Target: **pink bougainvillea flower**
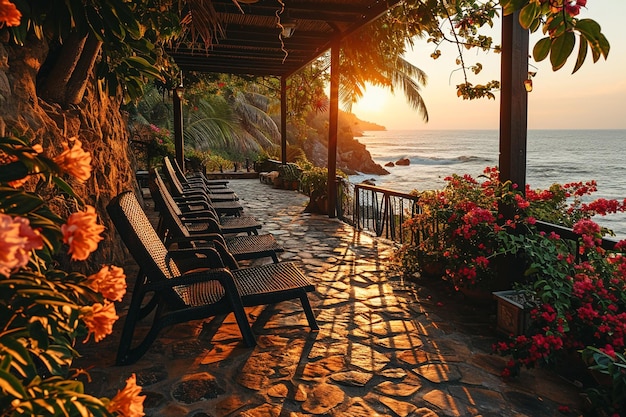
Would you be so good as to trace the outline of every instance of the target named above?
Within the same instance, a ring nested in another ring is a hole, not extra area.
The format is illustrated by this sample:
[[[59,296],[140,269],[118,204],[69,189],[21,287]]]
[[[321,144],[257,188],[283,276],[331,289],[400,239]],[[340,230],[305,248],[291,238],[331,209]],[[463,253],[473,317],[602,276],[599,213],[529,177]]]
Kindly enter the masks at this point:
[[[34,249],[41,249],[43,246],[43,241],[38,231],[32,229],[28,219],[19,217],[13,218],[8,215],[0,213],[0,274],[8,277],[12,271],[26,265],[30,258],[30,251]]]
[[[114,303],[107,301],[104,304],[98,303],[83,308],[81,317],[89,331],[88,335],[84,342],[86,343],[92,334],[96,343],[103,339],[108,335],[112,333],[114,323],[119,318],[116,313]]]
[[[19,26],[21,19],[21,13],[13,3],[8,0],[0,0],[0,29],[6,25],[7,27],[14,26]]]
[[[107,299],[113,301],[122,301],[123,297],[126,292],[126,277],[122,268],[115,266],[104,266],[99,272],[88,277],[88,286],[101,294]]]
[[[82,149],[82,142],[76,138],[74,138],[69,140],[74,142],[71,148],[67,144],[63,143],[64,150],[62,153],[54,158],[54,162],[65,172],[75,177],[78,181],[83,182],[87,180],[91,175],[91,155]]]
[[[87,205],[84,211],[71,214],[66,223],[61,228],[63,235],[63,242],[69,245],[69,252],[72,256],[72,260],[77,260],[81,261],[86,259],[91,253],[97,249],[98,244],[103,238],[99,235],[105,230],[104,226],[97,224],[97,215],[94,207]]]
[[[127,379],[125,388],[117,393],[115,396],[107,406],[107,410],[111,413],[117,413],[117,415],[124,417],[140,417],[145,415],[143,411],[143,403],[146,396],[140,395],[141,387],[136,384],[136,375],[133,374]]]

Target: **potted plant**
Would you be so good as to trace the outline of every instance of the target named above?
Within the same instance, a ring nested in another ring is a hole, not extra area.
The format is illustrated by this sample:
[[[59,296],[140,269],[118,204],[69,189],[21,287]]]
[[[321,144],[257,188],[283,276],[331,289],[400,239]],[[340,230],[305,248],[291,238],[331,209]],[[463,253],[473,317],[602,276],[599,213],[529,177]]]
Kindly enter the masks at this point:
[[[297,164],[289,163],[280,166],[278,170],[279,174],[277,178],[281,183],[280,187],[290,190],[297,190],[299,185],[300,175],[301,177],[301,171]]]
[[[606,249],[600,226],[589,219],[582,219],[573,226],[572,231],[579,236],[576,247],[568,247],[557,235],[547,235],[537,232],[525,237],[518,247],[523,248],[528,257],[528,276],[532,279],[519,286],[519,290],[531,295],[528,327],[524,333],[494,345],[494,351],[511,358],[503,372],[504,376],[517,375],[522,367],[553,365],[574,358],[587,360],[590,365],[607,373],[610,365],[614,371],[611,386],[603,389],[612,395],[596,398],[626,398],[626,385],[620,377],[626,371],[618,355],[625,350],[626,334],[626,240],[618,241],[612,249]],[[597,406],[612,414],[622,406],[609,401]],[[598,351],[614,359],[618,365],[610,364]],[[626,208],[622,203],[616,207],[622,211]],[[580,351],[584,349],[588,352],[581,358]]]
[[[326,214],[328,213],[328,201],[327,197],[328,185],[327,187],[328,171],[326,167],[310,167],[303,171],[300,178],[301,188],[303,192],[309,196],[310,201],[305,210],[307,212]]]
[[[441,191],[428,190],[418,194],[419,198],[418,203],[419,211],[403,225],[410,233],[410,243],[403,246],[398,253],[399,258],[404,272],[407,276],[413,276],[417,274],[421,277],[441,277],[445,274],[446,260],[444,253],[446,249],[444,209],[447,205]]]
[[[498,178],[498,171],[494,168],[486,168],[481,182],[468,175],[461,176],[455,174],[445,179],[447,183],[443,190],[420,193],[419,211],[413,218],[407,221],[406,226],[411,229],[416,237],[406,250],[409,254],[412,249],[416,255],[415,261],[423,264],[418,269],[423,271],[429,260],[438,259],[445,264],[444,278],[450,281],[456,289],[477,300],[492,300],[491,291],[499,289],[496,280],[495,259],[494,255],[498,247],[496,236],[501,227],[498,221],[498,207],[502,204],[512,204],[515,200],[516,191],[510,183],[501,183]]]

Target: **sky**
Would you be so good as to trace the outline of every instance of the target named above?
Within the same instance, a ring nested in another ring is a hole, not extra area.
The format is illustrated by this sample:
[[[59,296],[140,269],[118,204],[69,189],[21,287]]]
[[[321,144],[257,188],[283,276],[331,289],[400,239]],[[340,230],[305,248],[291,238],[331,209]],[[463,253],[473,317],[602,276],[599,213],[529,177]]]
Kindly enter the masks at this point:
[[[626,14],[626,0],[588,0],[587,9],[582,9],[579,18],[591,18],[600,24],[611,45],[611,49],[607,60],[601,59],[594,64],[590,52],[582,68],[572,75],[577,47],[563,68],[556,72],[552,71],[548,59],[538,63],[531,59],[529,70],[538,72],[533,79],[533,91],[529,93],[528,106],[528,129],[626,129],[626,42],[622,31]],[[429,122],[424,122],[417,112],[408,105],[401,90],[394,95],[378,87],[368,86],[363,98],[352,106],[352,110],[360,119],[385,126],[388,130],[407,129],[498,129],[499,106],[500,96],[496,93],[496,99],[463,100],[456,95],[456,85],[463,82],[463,77],[455,62],[458,55],[452,45],[442,48],[442,56],[435,61],[429,56],[434,50],[434,45],[418,39],[413,48],[404,56],[408,61],[425,71],[428,76],[428,83],[421,91],[429,113]],[[485,68],[479,76],[472,76],[469,81],[476,85],[500,77],[499,55],[465,50],[464,57],[467,64],[481,62]],[[544,35],[536,33],[531,35],[531,48]],[[500,26],[496,22],[494,36],[499,37]]]

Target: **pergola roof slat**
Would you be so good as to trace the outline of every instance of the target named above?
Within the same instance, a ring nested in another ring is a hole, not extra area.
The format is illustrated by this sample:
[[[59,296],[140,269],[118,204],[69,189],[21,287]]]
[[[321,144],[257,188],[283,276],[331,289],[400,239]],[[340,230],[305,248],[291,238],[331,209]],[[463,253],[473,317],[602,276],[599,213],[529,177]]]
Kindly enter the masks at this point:
[[[330,48],[333,41],[345,37],[381,15],[387,10],[397,4],[401,0],[347,0],[285,1],[284,9],[278,1],[258,0],[255,4],[240,3],[243,13],[232,0],[211,0],[222,32],[209,47],[195,42],[183,42],[167,50],[181,69],[186,70],[239,74],[288,76],[303,67]],[[279,15],[282,22],[292,22],[296,25],[293,37],[285,38],[280,36],[281,30],[277,23]]]

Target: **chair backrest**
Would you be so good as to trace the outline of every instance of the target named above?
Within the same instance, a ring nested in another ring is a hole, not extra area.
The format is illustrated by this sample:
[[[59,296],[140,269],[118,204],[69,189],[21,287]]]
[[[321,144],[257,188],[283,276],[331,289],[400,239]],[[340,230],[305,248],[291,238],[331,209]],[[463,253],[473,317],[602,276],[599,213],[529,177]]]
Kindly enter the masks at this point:
[[[151,174],[149,182],[149,186],[152,197],[155,202],[155,206],[161,214],[166,228],[173,228],[175,233],[180,229],[180,235],[188,237],[188,229],[180,219],[183,214],[179,206],[174,200],[168,190],[158,170],[155,169]],[[207,217],[203,217],[203,222],[207,225],[209,233],[221,233],[221,227],[214,215],[207,213]]]
[[[177,177],[177,178],[182,182],[180,183],[187,182],[187,179],[182,170],[176,158],[175,158],[171,160],[170,161],[173,167],[175,173]]]
[[[169,256],[168,251],[154,229],[139,203],[135,194],[131,191],[125,191],[114,198],[107,206],[107,211],[117,230],[129,251],[143,272],[148,277],[148,281],[155,282],[159,280],[166,279],[181,275],[178,267]]]
[[[155,203],[155,209],[160,212],[167,210],[166,204],[168,203],[173,206],[173,210],[177,216],[182,216],[182,212],[178,205],[176,204],[165,183],[162,176],[157,169],[151,171],[148,184],[151,195]]]
[[[181,182],[176,176],[175,172],[170,159],[166,156],[164,159],[164,165],[163,163],[164,170],[164,174],[170,186],[170,191],[173,196],[178,197],[184,195],[184,188]]]

